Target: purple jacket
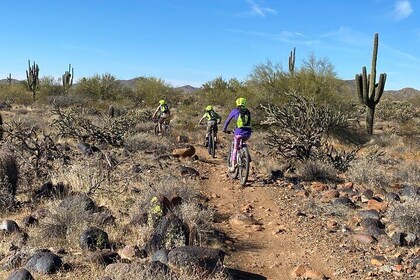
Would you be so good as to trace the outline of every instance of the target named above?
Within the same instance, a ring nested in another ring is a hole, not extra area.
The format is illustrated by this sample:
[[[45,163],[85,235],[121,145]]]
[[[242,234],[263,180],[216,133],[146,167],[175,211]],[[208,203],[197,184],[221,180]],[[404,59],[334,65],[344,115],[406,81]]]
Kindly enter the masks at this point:
[[[238,108],[234,108],[230,113],[224,124],[223,129],[223,131],[226,131],[229,124],[232,119],[237,120],[240,114],[240,110]],[[241,128],[235,127],[234,131],[234,135],[240,135],[243,137],[250,137],[251,135],[252,130],[249,128]]]

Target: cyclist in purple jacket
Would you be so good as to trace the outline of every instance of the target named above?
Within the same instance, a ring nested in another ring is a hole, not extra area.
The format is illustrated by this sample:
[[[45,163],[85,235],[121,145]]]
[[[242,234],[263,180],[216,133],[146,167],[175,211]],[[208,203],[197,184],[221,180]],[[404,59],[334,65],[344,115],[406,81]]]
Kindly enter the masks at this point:
[[[237,107],[231,111],[223,126],[223,132],[226,132],[229,124],[232,119],[236,119],[236,125],[234,131],[234,148],[232,152],[231,161],[231,165],[229,171],[234,172],[236,165],[236,158],[239,147],[240,140],[242,139],[245,141],[249,139],[251,135],[252,131],[251,124],[251,116],[250,112],[246,107],[247,102],[245,98],[237,98],[236,103]]]

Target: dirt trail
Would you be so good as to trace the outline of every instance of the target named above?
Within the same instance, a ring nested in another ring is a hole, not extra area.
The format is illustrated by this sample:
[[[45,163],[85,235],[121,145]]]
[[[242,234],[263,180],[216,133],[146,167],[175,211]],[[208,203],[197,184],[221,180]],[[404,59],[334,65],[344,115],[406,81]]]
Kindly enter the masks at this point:
[[[285,215],[283,210],[289,206],[280,204],[280,195],[278,187],[268,185],[262,186],[252,181],[252,174],[250,178],[250,184],[245,187],[240,186],[239,181],[228,178],[226,174],[225,160],[221,158],[224,151],[218,150],[218,158],[213,160],[213,164],[205,163],[200,165],[200,173],[209,179],[202,181],[202,191],[210,199],[209,203],[215,207],[217,220],[216,226],[230,238],[227,255],[224,261],[227,267],[241,270],[261,275],[269,279],[292,279],[291,272],[300,264],[306,264],[330,277],[332,273],[326,260],[325,253],[316,251],[303,241],[297,229],[290,226],[299,216],[290,214]],[[205,149],[198,147],[197,152],[200,158],[210,159]],[[246,219],[251,216],[256,222],[252,224],[252,219]]]

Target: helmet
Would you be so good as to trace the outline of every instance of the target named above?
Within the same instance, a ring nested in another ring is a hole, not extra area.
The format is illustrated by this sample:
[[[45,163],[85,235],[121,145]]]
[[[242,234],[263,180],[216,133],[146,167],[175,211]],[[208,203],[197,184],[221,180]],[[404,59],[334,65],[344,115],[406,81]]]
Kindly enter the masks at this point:
[[[205,110],[208,111],[209,111],[213,110],[213,106],[209,105],[208,105]]]
[[[239,106],[243,106],[245,107],[247,102],[245,98],[238,98],[236,101],[236,105]]]
[[[161,105],[163,105],[167,102],[166,101],[162,99],[162,100],[159,101],[160,106]]]

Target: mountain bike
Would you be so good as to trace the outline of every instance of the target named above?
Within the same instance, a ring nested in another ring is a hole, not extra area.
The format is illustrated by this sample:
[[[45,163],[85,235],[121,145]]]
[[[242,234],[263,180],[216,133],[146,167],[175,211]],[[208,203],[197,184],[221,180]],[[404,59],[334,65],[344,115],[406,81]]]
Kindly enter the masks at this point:
[[[207,138],[208,150],[209,156],[210,154],[212,158],[215,158],[216,143],[215,132],[214,125],[217,125],[215,124],[211,126],[210,131],[210,132]]]
[[[160,134],[163,136],[168,136],[170,133],[170,126],[166,120],[161,124],[161,130]],[[154,119],[154,122],[156,122],[156,124],[154,128],[155,135],[159,135],[159,126],[158,119]]]
[[[229,148],[227,159],[228,174],[230,178],[235,179],[239,179],[241,183],[242,186],[245,186],[247,182],[249,174],[250,163],[251,159],[248,148],[247,149],[246,141],[242,139],[240,139],[239,148],[236,161],[237,163],[236,167],[233,172],[230,172],[230,168],[232,164],[231,159],[232,154],[234,147],[234,139],[232,142]],[[228,132],[229,134],[232,132]]]

